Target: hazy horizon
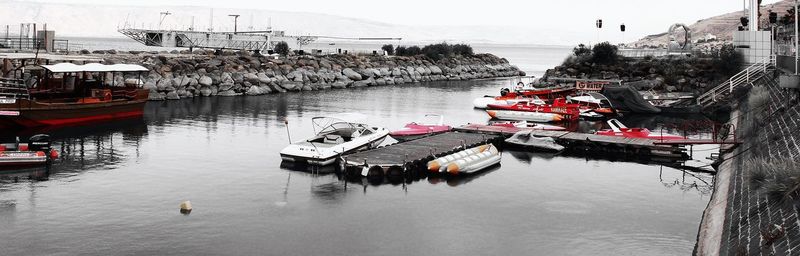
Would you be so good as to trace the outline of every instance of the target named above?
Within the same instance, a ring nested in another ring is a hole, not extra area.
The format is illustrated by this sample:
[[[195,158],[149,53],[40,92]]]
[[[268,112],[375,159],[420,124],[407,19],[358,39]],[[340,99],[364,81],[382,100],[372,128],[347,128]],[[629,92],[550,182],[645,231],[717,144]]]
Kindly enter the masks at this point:
[[[187,29],[194,20],[196,30],[206,30],[209,26],[212,9],[214,14],[213,21],[215,30],[232,30],[233,20],[227,14],[241,14],[238,22],[240,30],[265,28],[271,19],[272,27],[292,34],[355,37],[401,37],[409,41],[442,41],[499,44],[527,44],[561,46],[598,41],[631,42],[648,35],[665,32],[670,25],[676,23],[692,24],[697,20],[741,10],[743,2],[715,0],[701,2],[682,0],[667,3],[660,1],[587,1],[569,0],[553,2],[512,3],[506,0],[495,1],[490,5],[460,4],[414,0],[405,1],[401,4],[377,4],[362,0],[332,1],[275,2],[266,7],[261,2],[245,0],[229,0],[223,5],[217,1],[200,0],[196,1],[176,0],[170,1],[122,0],[111,3],[97,0],[0,0],[0,5],[10,5],[0,9],[0,24],[10,24],[13,31],[16,24],[25,22],[46,23],[62,37],[81,37],[122,38],[115,28],[122,26],[158,28],[159,12],[168,11],[172,14],[166,17],[161,28],[170,29]],[[604,27],[599,34],[593,22],[600,17],[604,20]],[[648,10],[658,10],[657,15],[642,16]],[[621,33],[618,26],[623,23],[628,27],[626,33]],[[766,1],[764,5],[778,1]]]

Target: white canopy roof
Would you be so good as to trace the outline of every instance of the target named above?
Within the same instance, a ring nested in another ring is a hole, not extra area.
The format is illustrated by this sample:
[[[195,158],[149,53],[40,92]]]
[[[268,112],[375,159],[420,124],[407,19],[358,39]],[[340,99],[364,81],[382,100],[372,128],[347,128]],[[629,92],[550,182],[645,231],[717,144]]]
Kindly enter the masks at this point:
[[[352,123],[363,123],[367,118],[367,116],[363,114],[357,113],[337,113],[339,114],[335,114],[311,118],[316,120],[321,119],[330,119],[343,122]]]
[[[86,72],[145,72],[150,70],[142,66],[133,64],[117,64],[107,65],[96,63],[91,63],[83,65],[78,65],[71,63],[60,63],[52,65],[43,65],[41,66],[51,72],[58,73]]]

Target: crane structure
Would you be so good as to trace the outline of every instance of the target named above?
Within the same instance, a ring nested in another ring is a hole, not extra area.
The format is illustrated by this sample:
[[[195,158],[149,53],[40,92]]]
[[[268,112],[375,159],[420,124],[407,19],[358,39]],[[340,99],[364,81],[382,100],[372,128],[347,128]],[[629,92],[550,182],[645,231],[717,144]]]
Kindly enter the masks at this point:
[[[172,30],[123,28],[118,30],[122,34],[138,42],[148,46],[178,48],[188,48],[223,49],[253,51],[259,51],[266,52],[273,49],[278,42],[286,42],[290,48],[299,49],[321,38],[340,40],[371,41],[379,41],[402,40],[402,38],[354,38],[322,36],[302,36],[288,35],[283,31],[270,30],[258,31],[225,32],[183,30]]]

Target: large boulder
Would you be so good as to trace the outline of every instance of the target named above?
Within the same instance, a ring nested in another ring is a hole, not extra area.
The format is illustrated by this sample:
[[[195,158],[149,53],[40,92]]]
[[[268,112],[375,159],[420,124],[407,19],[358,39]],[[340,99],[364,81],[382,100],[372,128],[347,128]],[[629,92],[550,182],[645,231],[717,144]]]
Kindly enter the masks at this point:
[[[251,86],[247,91],[245,94],[248,95],[259,95],[263,94],[263,93],[260,88],[261,87],[255,86]]]
[[[213,81],[211,77],[203,75],[198,81],[201,86],[211,86],[213,83]]]
[[[176,91],[171,91],[166,94],[166,99],[171,100],[179,100],[180,98],[180,97]]]
[[[352,69],[348,68],[347,68],[342,71],[343,72],[341,73],[349,79],[350,79],[354,81],[359,81],[363,79],[361,75],[362,74],[360,74]]]

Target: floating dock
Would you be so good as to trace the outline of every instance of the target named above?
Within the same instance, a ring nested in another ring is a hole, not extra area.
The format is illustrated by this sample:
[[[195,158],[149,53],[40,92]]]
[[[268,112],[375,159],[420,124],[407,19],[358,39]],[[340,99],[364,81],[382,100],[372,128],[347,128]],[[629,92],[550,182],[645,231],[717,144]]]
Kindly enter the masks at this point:
[[[532,130],[531,135],[538,137],[552,137],[557,143],[566,147],[568,151],[585,153],[586,154],[635,157],[662,162],[679,162],[689,160],[690,158],[685,148],[679,145],[661,144],[662,141],[658,140],[639,138],[630,138],[609,136],[563,131],[554,131]],[[465,126],[454,129],[457,131],[488,134],[489,135],[511,136],[519,129],[497,128],[490,127],[486,128],[478,128]]]
[[[391,175],[401,175],[413,171],[424,169],[428,161],[458,151],[484,144],[503,141],[504,136],[500,134],[490,134],[467,132],[447,132],[440,134],[431,136],[411,141],[390,145],[371,150],[356,153],[344,156],[340,165],[349,173],[361,173],[365,167],[368,168],[368,176],[373,176],[386,174]]]

